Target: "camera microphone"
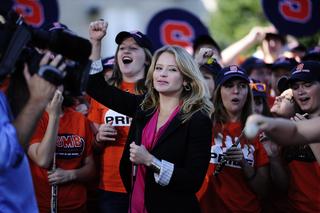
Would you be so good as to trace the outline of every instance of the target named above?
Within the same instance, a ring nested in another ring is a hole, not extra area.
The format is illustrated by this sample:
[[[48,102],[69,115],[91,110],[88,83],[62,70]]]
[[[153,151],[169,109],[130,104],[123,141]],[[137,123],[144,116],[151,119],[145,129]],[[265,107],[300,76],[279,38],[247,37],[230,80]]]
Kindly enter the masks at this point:
[[[47,48],[54,53],[63,55],[65,57],[74,61],[80,62],[87,61],[91,53],[91,49],[92,47],[90,41],[86,39],[77,36],[69,33],[63,30],[54,30],[49,32],[43,29],[39,29],[34,31],[33,35],[34,39],[31,40],[32,45],[42,49],[46,49]]]
[[[69,59],[80,62],[86,61],[88,60],[90,55],[91,55],[91,50],[92,46],[89,40],[80,37],[67,33],[62,30],[53,30],[55,31],[51,31],[51,38],[49,42],[48,47],[52,52],[58,53]]]

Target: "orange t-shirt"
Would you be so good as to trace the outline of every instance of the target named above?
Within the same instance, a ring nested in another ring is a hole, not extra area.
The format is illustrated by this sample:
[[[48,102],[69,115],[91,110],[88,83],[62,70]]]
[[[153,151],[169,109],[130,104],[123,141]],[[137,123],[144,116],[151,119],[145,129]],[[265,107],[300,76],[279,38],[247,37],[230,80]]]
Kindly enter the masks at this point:
[[[119,172],[119,166],[124,147],[130,127],[131,123],[131,119],[128,117],[106,107],[93,99],[92,99],[89,110],[88,115],[88,119],[93,122],[99,124],[105,124],[109,122],[109,121],[113,121],[113,125],[117,131],[116,140],[107,142],[103,153],[101,157],[101,164],[100,181],[99,188],[106,191],[118,192],[123,193],[127,193],[123,185]],[[123,81],[120,89],[134,94],[134,90],[136,83],[129,83]]]
[[[56,167],[68,170],[75,169],[79,169],[82,165],[84,159],[92,154],[92,146],[93,132],[86,117],[81,113],[68,108],[64,108],[64,115],[60,118],[58,134],[56,144]],[[58,185],[58,212],[66,211],[83,212],[86,208],[86,190],[83,183],[71,182],[64,184]],[[43,169],[36,165],[30,157],[28,156],[36,196],[39,209],[40,212],[46,213],[50,207],[51,203],[51,186],[49,186],[47,172],[53,168],[51,164],[48,169]],[[49,117],[47,112],[45,112],[39,123],[31,141],[28,145],[41,142],[45,134],[48,125]]]
[[[208,170],[203,184],[197,195],[202,213],[217,212],[260,212],[261,210],[259,197],[255,195],[246,179],[240,166],[235,162],[229,160],[219,174],[217,178],[213,176],[214,172],[224,155],[223,152],[234,144],[240,135],[242,130],[241,124],[240,122],[232,123],[234,122],[229,122],[226,128],[221,135],[221,128],[217,125],[213,127],[223,139],[223,142],[220,137],[216,139],[213,133],[213,137],[211,151],[211,158]],[[258,168],[269,163],[267,155],[262,145],[259,141],[257,137],[247,145],[245,137],[243,137],[238,147],[241,146],[244,156],[249,164],[254,168]]]
[[[320,213],[320,189],[319,185],[320,179],[320,169],[319,165],[317,161],[311,162],[304,162],[296,160],[292,160],[292,161],[285,164],[288,168],[290,180],[290,186],[288,192],[288,199],[287,212],[293,213],[297,212]]]

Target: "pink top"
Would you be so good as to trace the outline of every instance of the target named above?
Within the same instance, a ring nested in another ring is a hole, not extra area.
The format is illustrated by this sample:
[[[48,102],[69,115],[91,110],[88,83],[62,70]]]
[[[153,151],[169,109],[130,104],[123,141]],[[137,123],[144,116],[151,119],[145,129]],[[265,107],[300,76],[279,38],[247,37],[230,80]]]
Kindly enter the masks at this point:
[[[141,144],[144,145],[149,152],[151,151],[158,140],[162,134],[166,129],[174,117],[178,112],[180,110],[181,104],[173,111],[173,112],[167,122],[156,132],[156,127],[159,114],[159,110],[154,114],[150,120],[146,125],[143,130],[142,135]],[[137,171],[136,181],[132,194],[132,201],[131,203],[132,213],[147,213],[144,196],[145,190],[145,182],[146,166],[142,165],[139,165]]]

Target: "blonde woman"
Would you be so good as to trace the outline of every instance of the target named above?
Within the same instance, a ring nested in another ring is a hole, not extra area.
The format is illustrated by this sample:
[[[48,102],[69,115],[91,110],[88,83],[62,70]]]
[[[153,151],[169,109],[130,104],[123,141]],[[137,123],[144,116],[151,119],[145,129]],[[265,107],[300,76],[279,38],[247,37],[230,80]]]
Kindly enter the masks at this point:
[[[178,46],[166,46],[156,51],[146,78],[147,93],[140,95],[129,94],[107,84],[98,72],[102,69],[92,69],[88,84],[87,91],[91,96],[102,104],[121,113],[131,117],[135,115],[137,110],[145,110],[146,118],[143,126],[141,146],[134,144],[137,125],[134,117],[128,136],[120,164],[120,174],[126,190],[131,193],[132,200],[130,210],[134,212],[201,212],[195,193],[200,189],[208,167],[210,156],[210,147],[212,136],[212,122],[210,118],[213,110],[212,104],[208,98],[201,74],[197,65],[189,54],[182,48]],[[132,184],[132,163],[138,165],[138,169],[134,188]]]

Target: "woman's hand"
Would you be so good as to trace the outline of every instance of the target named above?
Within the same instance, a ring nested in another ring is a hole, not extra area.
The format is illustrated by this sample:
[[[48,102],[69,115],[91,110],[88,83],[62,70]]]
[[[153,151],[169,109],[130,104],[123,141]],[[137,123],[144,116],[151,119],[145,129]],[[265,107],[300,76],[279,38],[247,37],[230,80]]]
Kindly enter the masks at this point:
[[[56,90],[52,99],[47,105],[45,110],[49,115],[50,116],[60,116],[60,112],[63,100],[64,100],[64,98],[61,92],[62,91]]]
[[[290,121],[297,122],[305,120],[307,120],[304,116],[298,113],[296,113],[295,116],[290,118]],[[307,113],[304,115],[307,116]]]
[[[273,142],[268,138],[265,136],[264,131],[263,133],[259,135],[260,139],[260,141],[262,144],[268,156],[269,157],[273,158],[274,157],[279,156],[280,152],[279,154],[279,145]]]
[[[91,43],[93,41],[101,41],[106,34],[107,32],[108,23],[107,21],[99,20],[100,21],[91,22],[89,26],[89,31],[90,39]]]
[[[79,104],[79,105],[75,107],[75,110],[82,113],[83,115],[87,116],[88,114],[88,106],[84,103],[83,103]]]
[[[61,184],[66,183],[74,179],[73,175],[72,174],[71,170],[66,170],[59,168],[52,170],[47,172],[48,177],[49,181],[49,185],[51,186],[53,185],[57,185]]]
[[[139,146],[134,143],[136,142],[132,142],[130,145],[130,161],[137,165],[143,165],[150,166],[150,165],[152,162],[154,156],[150,154],[147,150],[143,145]]]
[[[201,48],[195,59],[195,61],[198,65],[199,67],[206,63],[214,54],[214,51],[212,49],[208,48]]]
[[[103,124],[100,126],[98,134],[96,136],[97,140],[100,142],[115,141],[115,137],[117,136],[117,131],[113,125],[112,127],[113,121],[111,121],[106,124]]]
[[[234,161],[238,163],[238,165],[242,167],[245,166],[246,161],[245,159],[242,151],[241,148],[235,147],[231,147],[229,148],[224,152],[225,156],[225,159],[229,161]]]

